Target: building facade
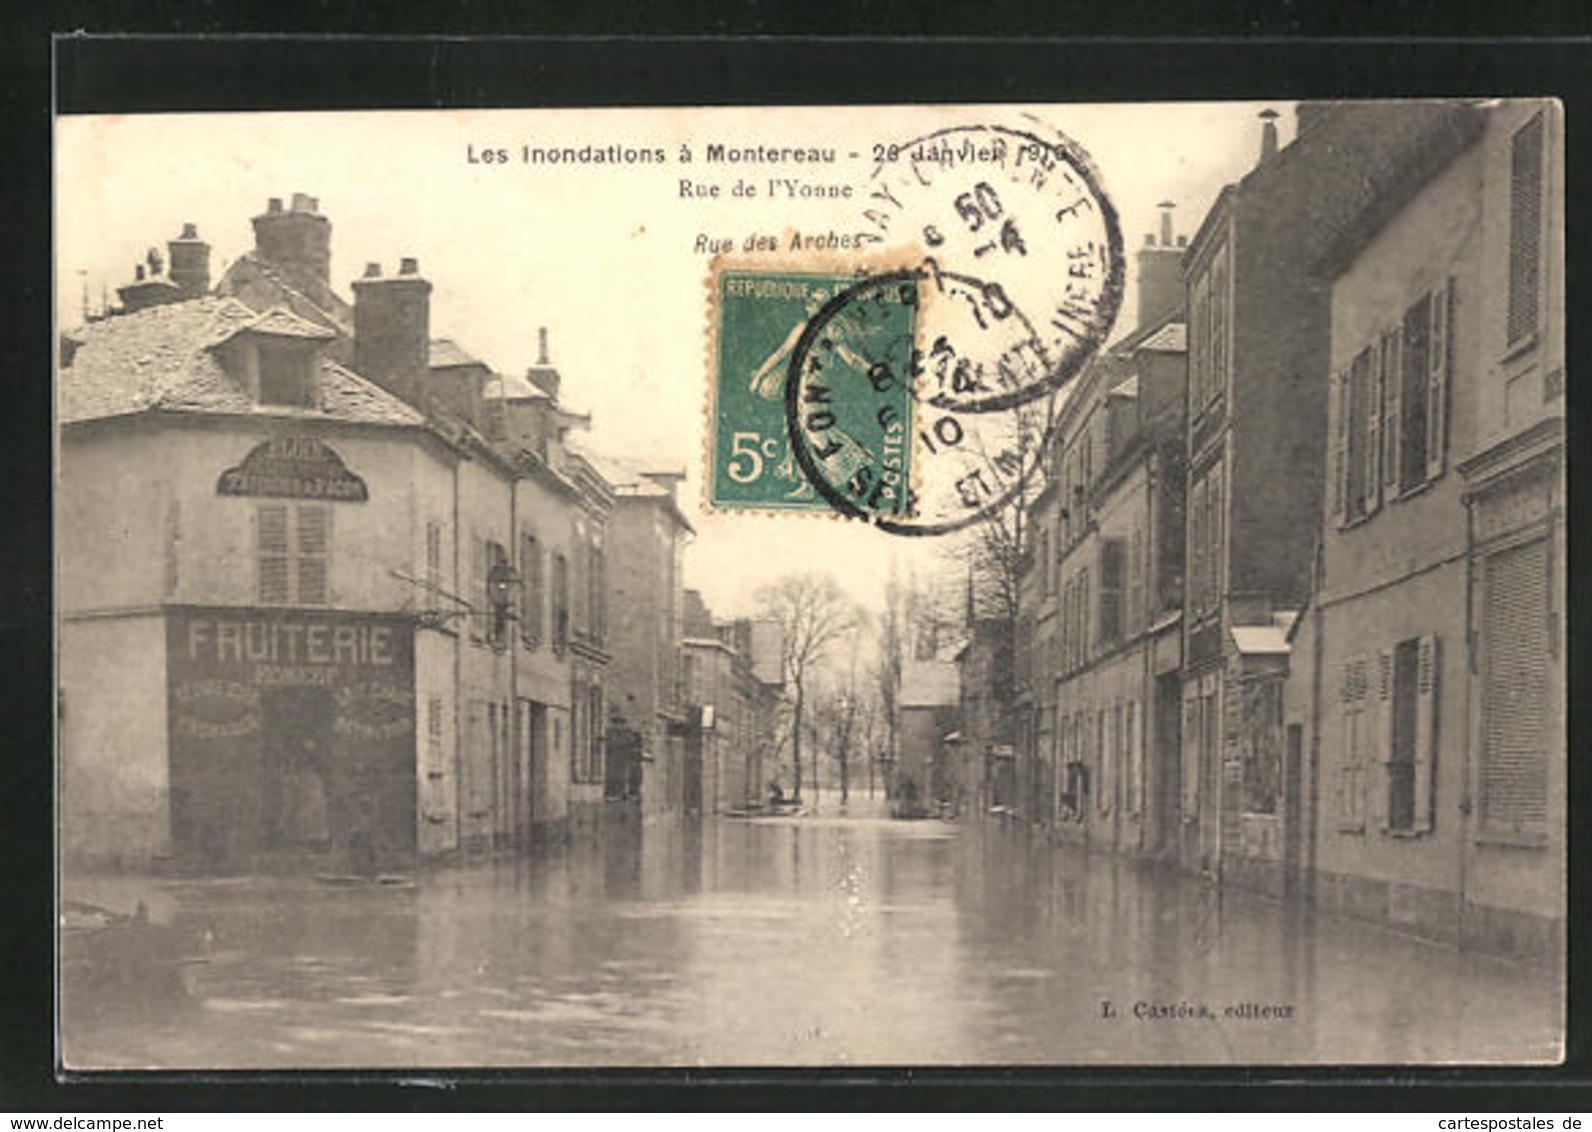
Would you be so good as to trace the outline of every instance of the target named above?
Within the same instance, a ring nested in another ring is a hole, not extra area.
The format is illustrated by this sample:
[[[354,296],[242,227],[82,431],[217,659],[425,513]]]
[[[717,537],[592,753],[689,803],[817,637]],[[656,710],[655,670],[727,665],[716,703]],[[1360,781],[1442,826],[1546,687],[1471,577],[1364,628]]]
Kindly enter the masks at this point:
[[[1035,634],[1025,664],[1028,727],[1018,746],[1018,780],[1026,784],[1024,812],[1065,841],[1145,854],[1163,847],[1171,823],[1166,808],[1168,774],[1176,775],[1176,727],[1165,705],[1176,698],[1166,676],[1178,668],[1183,516],[1182,439],[1185,335],[1178,270],[1184,242],[1173,241],[1168,203],[1159,240],[1152,234],[1139,254],[1139,327],[1094,361],[1079,378],[1055,428],[1045,486],[1030,510],[1031,552],[1023,585],[1033,612],[1020,618]]]
[[[491,371],[454,344],[430,338],[428,284],[411,258],[389,277],[372,264],[344,303],[329,284],[331,224],[302,193],[255,218],[256,246],[209,291],[208,249],[190,225],[171,245],[171,277],[147,276],[123,291],[123,311],[65,334],[58,375],[60,438],[59,542],[61,835],[67,862],[232,871],[285,867],[365,867],[524,843],[538,832],[561,833],[573,807],[602,798],[603,735],[579,722],[601,712],[603,604],[571,599],[562,561],[594,562],[611,493],[600,477],[519,443],[485,404]],[[555,444],[566,426],[550,396],[534,411]]]
[[[1314,895],[1321,906],[1482,949],[1541,955],[1558,953],[1564,913],[1565,745],[1564,719],[1563,336],[1562,264],[1552,250],[1563,247],[1562,119],[1553,103],[1523,102],[1449,107],[1448,129],[1411,151],[1403,177],[1345,230],[1322,265],[1332,284],[1331,491],[1324,514],[1320,574],[1304,635],[1310,651],[1293,665],[1285,758],[1291,763],[1302,749],[1315,758]]]

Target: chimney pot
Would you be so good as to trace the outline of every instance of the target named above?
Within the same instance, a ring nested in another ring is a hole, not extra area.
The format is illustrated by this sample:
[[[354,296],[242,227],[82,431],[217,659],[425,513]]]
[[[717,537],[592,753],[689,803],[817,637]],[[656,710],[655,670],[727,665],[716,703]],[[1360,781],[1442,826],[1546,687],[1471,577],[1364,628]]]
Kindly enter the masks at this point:
[[[143,264],[135,264],[135,281],[143,281],[145,278],[145,268]]]
[[[1144,242],[1146,246],[1153,247],[1157,241],[1154,233],[1146,233]]]
[[[400,274],[407,275],[413,275],[418,273],[418,260],[414,257],[403,257],[400,262]]]
[[[537,365],[546,366],[550,364],[549,357],[549,339],[547,326],[538,327],[538,358]]]
[[[281,198],[273,197],[268,199],[268,213],[280,213],[283,209],[283,203]]]
[[[179,239],[190,240],[198,239],[196,224],[192,222],[184,222]]]
[[[1277,111],[1268,108],[1260,112],[1258,116],[1262,121],[1262,135],[1260,160],[1264,162],[1274,156],[1278,150],[1278,133],[1275,120],[1279,116]]]
[[[1157,205],[1161,209],[1160,240],[1161,246],[1172,246],[1172,211],[1175,207],[1175,203],[1169,200],[1164,200]]]
[[[1188,236],[1179,234],[1176,238],[1176,247],[1186,247],[1188,242]]]
[[[315,212],[313,199],[301,192],[295,192],[292,197],[291,208],[292,212]]]
[[[368,262],[365,266],[363,278],[379,278],[381,275],[381,267],[379,263],[375,262]]]

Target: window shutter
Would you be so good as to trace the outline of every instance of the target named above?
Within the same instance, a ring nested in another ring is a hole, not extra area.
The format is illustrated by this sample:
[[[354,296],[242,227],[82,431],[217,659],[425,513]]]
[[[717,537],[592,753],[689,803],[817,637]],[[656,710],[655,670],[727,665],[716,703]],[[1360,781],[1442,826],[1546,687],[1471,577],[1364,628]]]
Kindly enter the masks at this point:
[[[290,600],[288,510],[286,504],[261,504],[257,510],[258,592],[260,602],[267,604],[286,604]]]
[[[1198,795],[1198,776],[1200,732],[1199,699],[1191,690],[1183,703],[1182,741],[1183,759],[1182,790],[1182,814],[1184,818],[1191,818],[1197,813]]]
[[[1345,521],[1348,491],[1348,446],[1349,424],[1348,399],[1348,371],[1339,371],[1331,377],[1331,399],[1333,416],[1332,437],[1332,517],[1334,524],[1341,527]]]
[[[297,509],[297,580],[298,588],[297,599],[300,604],[323,605],[328,603],[328,528],[330,519],[329,508],[323,505],[302,504]]]
[[[1365,469],[1365,513],[1370,516],[1379,510],[1382,500],[1382,473],[1381,469],[1382,447],[1381,431],[1382,427],[1381,408],[1385,396],[1386,368],[1385,343],[1369,347],[1365,414],[1366,428]]]
[[[1435,764],[1437,760],[1439,683],[1440,677],[1438,639],[1434,634],[1420,638],[1417,687],[1415,765],[1414,774],[1414,829],[1418,832],[1430,832],[1434,824],[1435,802]]]
[[[1391,500],[1398,494],[1400,441],[1400,405],[1402,381],[1402,334],[1399,327],[1383,333],[1383,399],[1381,409],[1383,414],[1382,433],[1383,450],[1382,469],[1385,497]]]
[[[1097,805],[1099,814],[1110,813],[1115,769],[1112,753],[1107,741],[1107,711],[1102,708],[1096,713],[1095,744],[1100,771],[1098,776]]]
[[[1426,479],[1435,479],[1443,474],[1446,454],[1447,394],[1452,347],[1454,296],[1454,286],[1452,277],[1432,293],[1429,307],[1431,327],[1428,342],[1427,434],[1426,439]]]
[[[472,637],[479,639],[484,631],[486,612],[488,607],[486,589],[485,545],[482,537],[474,534],[471,541],[470,563],[471,577],[471,602],[473,615],[470,619]]]
[[[1512,143],[1510,193],[1508,282],[1506,320],[1506,340],[1509,346],[1524,339],[1538,329],[1540,299],[1542,202],[1544,137],[1544,116],[1540,111],[1515,133]]]
[[[1388,764],[1393,749],[1392,732],[1394,713],[1391,706],[1393,657],[1390,651],[1381,651],[1376,655],[1375,694],[1370,706],[1367,734],[1367,762],[1371,815],[1377,829],[1386,832],[1389,827],[1389,795],[1391,780]]]

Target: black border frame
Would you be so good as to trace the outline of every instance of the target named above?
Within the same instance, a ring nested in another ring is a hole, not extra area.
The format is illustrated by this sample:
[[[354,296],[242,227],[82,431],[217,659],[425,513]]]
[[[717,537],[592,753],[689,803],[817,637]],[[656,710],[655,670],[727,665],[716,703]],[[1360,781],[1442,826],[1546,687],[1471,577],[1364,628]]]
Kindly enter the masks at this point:
[[[1587,122],[1592,120],[1592,39],[1012,38],[457,37],[113,35],[75,33],[51,39],[45,72],[31,53],[14,74],[47,80],[44,105],[28,106],[30,88],[19,83],[0,97],[27,134],[13,154],[25,203],[12,217],[43,217],[50,208],[50,113],[668,104],[1100,101],[1473,95],[1556,95],[1565,101],[1568,138],[1567,310],[1592,311],[1588,284],[1589,214],[1570,203],[1589,198]],[[394,1073],[105,1074],[60,1081],[55,1077],[49,925],[53,918],[50,569],[50,343],[49,226],[16,221],[0,230],[16,266],[7,278],[20,335],[8,341],[10,411],[0,418],[0,480],[13,492],[0,566],[13,585],[11,609],[0,614],[0,646],[12,662],[0,698],[12,727],[11,789],[6,794],[4,895],[12,909],[0,941],[7,993],[0,1035],[0,1107],[41,1112],[128,1110],[454,1110],[516,1108],[998,1109],[1295,1110],[1342,1107],[1396,1111],[1574,1111],[1592,1108],[1592,1046],[1588,1043],[1587,949],[1577,940],[1589,919],[1583,872],[1588,823],[1571,821],[1567,1061],[1549,1069],[1362,1067],[1349,1068],[1041,1069],[425,1071],[400,1084]],[[1568,609],[1570,751],[1587,749],[1586,714],[1574,693],[1584,688],[1589,603],[1572,583]],[[1589,399],[1570,382],[1567,408],[1569,483],[1579,469]],[[1572,580],[1588,560],[1585,500],[1571,492],[1568,524]],[[1570,814],[1592,814],[1592,774],[1571,762]],[[1588,319],[1568,325],[1573,372],[1590,357]],[[1275,23],[1292,32],[1300,22],[1287,0]],[[38,48],[37,40],[7,48],[14,56]],[[921,31],[923,15],[896,26]]]

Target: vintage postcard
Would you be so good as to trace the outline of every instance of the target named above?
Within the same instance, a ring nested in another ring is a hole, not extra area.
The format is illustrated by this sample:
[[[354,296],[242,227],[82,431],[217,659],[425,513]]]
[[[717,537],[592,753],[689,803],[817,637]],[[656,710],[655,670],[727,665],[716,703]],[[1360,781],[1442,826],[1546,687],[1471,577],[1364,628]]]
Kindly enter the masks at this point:
[[[58,1050],[64,1071],[773,1066],[1557,1065],[1565,1053],[1566,869],[1564,111],[1553,99],[63,115],[55,123]]]

